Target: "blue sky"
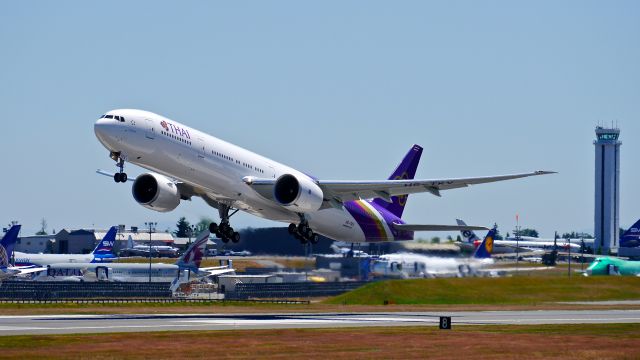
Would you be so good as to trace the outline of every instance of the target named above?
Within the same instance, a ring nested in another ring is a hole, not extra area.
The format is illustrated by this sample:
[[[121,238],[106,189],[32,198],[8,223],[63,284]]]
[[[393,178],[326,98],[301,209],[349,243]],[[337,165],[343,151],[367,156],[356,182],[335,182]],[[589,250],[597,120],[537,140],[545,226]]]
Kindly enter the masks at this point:
[[[412,223],[453,223],[456,216],[478,225],[500,224],[503,233],[513,229],[517,212],[523,226],[536,228],[546,237],[554,232],[593,229],[594,126],[615,121],[621,127],[621,226],[630,226],[640,215],[637,156],[640,152],[640,61],[640,3],[636,1],[492,1],[392,2],[370,1],[297,2],[121,1],[98,2],[70,1],[0,1],[0,93],[3,166],[0,223],[18,220],[24,225],[24,234],[35,233],[43,216],[51,229],[88,226],[107,227],[113,224],[139,225],[150,220],[169,228],[182,215],[194,221],[203,216],[218,217],[199,198],[165,215],[139,207],[130,195],[130,188],[95,174],[96,168],[115,169],[93,132],[93,123],[102,113],[114,108],[139,108],[159,113],[324,179],[384,179],[414,142],[426,148],[416,177],[425,178],[491,175],[543,169],[559,171],[557,175],[486,185],[446,192],[441,199],[425,194],[410,196],[405,218]],[[279,225],[241,213],[233,218],[235,228]],[[130,165],[130,176],[141,172]]]

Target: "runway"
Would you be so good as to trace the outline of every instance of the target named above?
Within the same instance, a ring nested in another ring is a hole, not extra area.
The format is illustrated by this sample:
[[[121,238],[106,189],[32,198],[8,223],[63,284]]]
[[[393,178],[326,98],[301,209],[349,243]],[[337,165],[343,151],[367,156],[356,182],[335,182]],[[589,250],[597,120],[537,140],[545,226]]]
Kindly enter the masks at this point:
[[[453,327],[467,325],[497,325],[611,323],[640,323],[640,310],[587,310],[581,311],[559,310],[540,310],[538,311],[481,311],[459,312],[385,312],[355,313],[237,314],[169,314],[93,315],[51,315],[29,316],[0,316],[0,335],[22,335],[124,332],[211,330],[268,329],[297,328],[315,328],[393,326],[438,326],[440,316],[451,316]]]

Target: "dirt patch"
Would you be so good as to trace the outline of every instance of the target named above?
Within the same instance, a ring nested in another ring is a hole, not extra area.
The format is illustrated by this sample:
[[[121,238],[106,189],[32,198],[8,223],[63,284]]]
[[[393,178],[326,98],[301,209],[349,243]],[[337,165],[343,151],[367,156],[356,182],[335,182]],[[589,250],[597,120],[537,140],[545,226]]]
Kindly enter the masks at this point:
[[[460,327],[447,331],[439,330],[433,327],[399,328],[309,329],[183,332],[119,334],[0,337],[1,356],[9,358],[52,358],[57,359],[80,358],[131,358],[135,359],[150,358],[174,359],[195,358],[264,358],[351,359],[355,356],[370,358],[423,358],[440,359],[463,358],[486,359],[494,358],[509,359],[557,359],[578,358],[583,359],[640,358],[640,345],[635,341],[640,335],[640,326],[616,325],[600,326],[601,333],[580,333],[581,326],[548,327],[534,326],[506,327]],[[614,338],[608,331],[616,333]]]

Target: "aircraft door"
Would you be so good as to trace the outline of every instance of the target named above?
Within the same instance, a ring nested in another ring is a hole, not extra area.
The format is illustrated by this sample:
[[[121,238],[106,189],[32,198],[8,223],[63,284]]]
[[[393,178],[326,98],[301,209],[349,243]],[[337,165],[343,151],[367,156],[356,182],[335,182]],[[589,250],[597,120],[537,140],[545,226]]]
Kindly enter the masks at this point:
[[[607,275],[620,275],[619,269],[618,266],[616,266],[612,264],[608,264],[607,267],[607,272],[606,270]]]
[[[98,281],[105,281],[109,280],[109,270],[107,267],[103,266],[99,266],[97,267],[96,268],[96,276]]]
[[[206,152],[206,147],[204,139],[200,137],[197,137],[195,142],[196,142],[197,151],[198,157],[199,160],[203,160],[206,159],[207,151]]]
[[[145,118],[145,127],[144,125],[145,131],[145,138],[150,140],[154,140],[155,138],[155,129],[153,121],[151,119]]]

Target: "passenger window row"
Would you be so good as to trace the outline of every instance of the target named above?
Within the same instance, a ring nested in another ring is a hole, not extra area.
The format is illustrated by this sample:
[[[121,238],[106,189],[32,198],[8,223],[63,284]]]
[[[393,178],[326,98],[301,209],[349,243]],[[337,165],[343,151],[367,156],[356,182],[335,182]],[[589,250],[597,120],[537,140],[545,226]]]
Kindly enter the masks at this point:
[[[176,140],[184,143],[190,145],[192,144],[191,141],[189,141],[174,135],[169,133],[165,131],[161,131],[162,134],[167,136]]]
[[[100,118],[114,119],[120,122],[125,122],[125,118],[123,116],[113,115],[102,115]]]
[[[235,160],[235,162],[239,165],[243,165],[243,166],[256,171],[257,172],[264,173],[264,171],[263,170],[245,163],[241,163],[239,160]],[[210,153],[214,155],[233,162],[234,160],[234,159],[226,155],[216,151],[212,150]]]

